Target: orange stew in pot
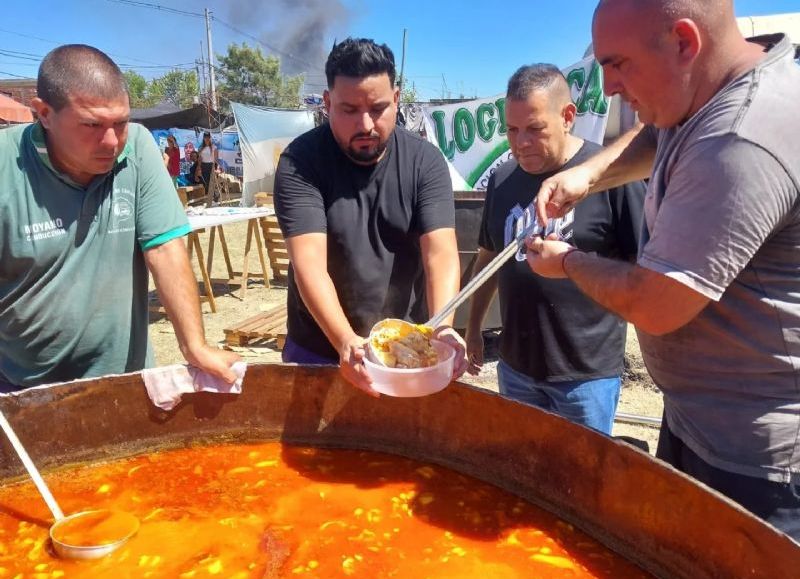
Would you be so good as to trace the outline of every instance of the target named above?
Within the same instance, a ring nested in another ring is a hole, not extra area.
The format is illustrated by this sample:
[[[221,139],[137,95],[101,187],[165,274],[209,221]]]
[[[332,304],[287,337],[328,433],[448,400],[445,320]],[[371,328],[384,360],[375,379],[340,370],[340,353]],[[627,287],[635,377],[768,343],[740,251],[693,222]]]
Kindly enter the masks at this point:
[[[128,512],[140,519],[140,529],[133,538],[107,557],[93,561],[58,560],[47,538],[51,517],[31,482],[0,486],[0,577],[62,578],[122,578],[403,577],[457,578],[570,577],[636,578],[650,576],[564,521],[500,489],[442,467],[387,454],[290,446],[274,443],[214,445],[164,451],[109,463],[72,467],[49,473],[46,478],[66,514],[88,509],[110,509]]]

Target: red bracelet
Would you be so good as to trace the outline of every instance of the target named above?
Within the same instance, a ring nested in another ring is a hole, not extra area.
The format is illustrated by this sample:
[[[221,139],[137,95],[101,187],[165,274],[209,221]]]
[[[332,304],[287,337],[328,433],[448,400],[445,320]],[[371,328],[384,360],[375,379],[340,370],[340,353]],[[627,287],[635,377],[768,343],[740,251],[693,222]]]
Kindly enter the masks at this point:
[[[567,256],[574,252],[579,251],[581,250],[577,249],[579,248],[573,247],[568,250],[562,254],[561,261],[561,267],[564,274],[568,277],[569,277],[565,267],[566,261]]]

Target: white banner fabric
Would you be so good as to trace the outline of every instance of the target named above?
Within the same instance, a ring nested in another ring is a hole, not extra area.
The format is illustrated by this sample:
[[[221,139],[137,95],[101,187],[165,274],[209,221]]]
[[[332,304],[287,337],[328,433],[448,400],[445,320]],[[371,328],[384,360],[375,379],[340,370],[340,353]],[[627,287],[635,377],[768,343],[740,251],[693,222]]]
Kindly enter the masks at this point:
[[[274,185],[274,175],[281,152],[294,138],[314,127],[313,111],[307,110],[283,110],[232,103],[232,108],[238,128],[243,164],[243,183],[242,206],[254,206],[254,195],[258,192],[272,192]]]

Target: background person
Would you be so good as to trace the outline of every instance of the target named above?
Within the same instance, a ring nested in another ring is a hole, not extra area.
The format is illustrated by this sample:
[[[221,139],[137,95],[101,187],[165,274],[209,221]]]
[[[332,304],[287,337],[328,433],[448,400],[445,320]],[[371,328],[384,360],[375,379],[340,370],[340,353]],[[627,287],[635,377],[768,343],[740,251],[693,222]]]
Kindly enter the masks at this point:
[[[327,89],[323,97],[330,121],[296,138],[282,153],[276,172],[275,208],[290,256],[288,303],[288,334],[283,353],[283,361],[306,363],[339,363],[344,377],[359,388],[374,394],[363,364],[365,336],[376,322],[389,317],[422,322],[448,302],[459,289],[460,269],[455,237],[453,192],[446,164],[438,149],[395,124],[399,92],[395,85],[395,64],[391,50],[368,39],[348,39],[335,45],[326,62]],[[437,335],[458,348],[455,377],[466,369],[463,343],[449,326],[437,328]]]
[[[167,145],[164,151],[164,158],[168,173],[172,179],[174,185],[177,189],[178,183],[178,178],[180,175],[180,151],[175,138],[173,135],[167,135]]]
[[[218,161],[218,149],[213,143],[210,132],[204,132],[201,144],[198,150],[199,166],[197,170],[203,184],[205,188],[209,207],[212,202],[219,202],[219,195],[216,190],[212,191],[212,177]]]
[[[36,385],[140,370],[154,364],[148,338],[148,269],[152,274],[161,300],[173,324],[182,353],[190,364],[232,383],[236,377],[229,367],[239,356],[207,346],[204,337],[196,282],[182,238],[190,229],[153,138],[143,126],[129,123],[129,101],[124,77],[110,57],[87,45],[65,45],[52,50],[41,63],[33,106],[39,119],[36,124],[16,126],[0,132],[0,261],[0,390],[7,392]]]
[[[649,126],[636,135],[627,137],[584,163],[544,182],[537,198],[539,218],[564,212],[591,191],[650,174],[645,210],[645,240],[636,265],[604,259],[574,249],[556,240],[531,240],[528,254],[532,270],[548,277],[569,277],[589,297],[632,322],[637,328],[644,360],[654,381],[664,393],[665,410],[657,456],[726,495],[800,541],[800,317],[800,149],[796,146],[800,117],[791,113],[800,101],[800,69],[793,60],[794,50],[787,36],[776,35],[747,42],[738,30],[731,0],[605,0],[596,8],[593,25],[594,54],[603,67],[607,94],[620,94]]]
[[[484,347],[481,326],[493,297],[499,291],[502,325],[497,372],[500,394],[539,407],[610,435],[619,398],[627,324],[587,297],[569,280],[548,280],[532,273],[521,250],[475,293],[471,301],[466,341],[471,373],[477,373],[483,362]],[[558,68],[546,63],[518,68],[508,83],[505,105],[507,135],[513,158],[501,166],[489,179],[479,238],[479,249],[474,271],[479,272],[529,224],[537,219],[531,193],[537,191],[544,179],[563,169],[578,165],[601,148],[570,134],[577,114],[566,80]],[[614,259],[636,259],[645,186],[638,182],[594,195],[534,234],[553,232],[573,246]]]

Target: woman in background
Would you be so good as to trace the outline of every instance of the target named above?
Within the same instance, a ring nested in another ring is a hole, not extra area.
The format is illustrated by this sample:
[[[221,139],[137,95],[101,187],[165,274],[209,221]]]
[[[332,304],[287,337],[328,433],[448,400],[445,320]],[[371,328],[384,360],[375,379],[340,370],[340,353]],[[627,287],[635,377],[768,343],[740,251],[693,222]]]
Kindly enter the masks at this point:
[[[199,168],[203,184],[206,190],[207,198],[211,200],[210,194],[211,188],[211,184],[213,172],[217,165],[218,159],[218,154],[217,147],[213,144],[210,132],[205,132],[203,135],[202,143],[198,151],[199,161]],[[215,190],[213,193],[213,202],[218,202],[219,198],[218,194]]]
[[[164,151],[164,161],[174,185],[177,189],[178,184],[177,182],[180,175],[180,150],[177,145],[176,138],[172,135],[167,135],[167,146]]]

